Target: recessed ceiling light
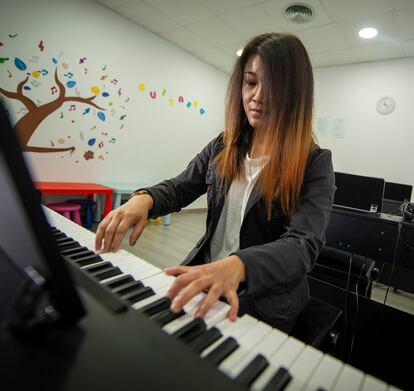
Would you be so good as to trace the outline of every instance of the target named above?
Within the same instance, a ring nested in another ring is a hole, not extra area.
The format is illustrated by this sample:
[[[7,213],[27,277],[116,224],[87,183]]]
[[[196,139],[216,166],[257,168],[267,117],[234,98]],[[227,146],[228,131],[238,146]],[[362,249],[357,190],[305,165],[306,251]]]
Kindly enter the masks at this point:
[[[378,33],[378,31],[374,28],[368,27],[360,30],[359,33],[358,33],[361,38],[368,39],[374,38]]]
[[[243,51],[243,49],[238,49],[240,50],[237,50],[236,54],[238,54],[236,55],[240,57],[242,55]]]

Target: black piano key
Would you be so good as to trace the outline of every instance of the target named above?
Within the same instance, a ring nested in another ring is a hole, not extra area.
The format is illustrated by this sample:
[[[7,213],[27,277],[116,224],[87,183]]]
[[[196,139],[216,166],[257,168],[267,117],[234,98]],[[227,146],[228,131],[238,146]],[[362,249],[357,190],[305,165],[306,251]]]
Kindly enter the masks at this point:
[[[172,310],[168,309],[164,311],[149,318],[156,321],[161,327],[178,318],[184,315],[186,311],[182,310],[176,313],[171,311]]]
[[[233,337],[229,337],[225,340],[212,351],[207,355],[204,357],[205,359],[216,367],[227,357],[234,351],[239,347],[239,345]]]
[[[204,332],[205,332],[207,327],[206,324],[202,318],[196,318],[171,334],[186,343],[189,343]]]
[[[63,238],[67,238],[66,234],[62,232],[56,231],[51,231],[53,238],[56,240]]]
[[[72,239],[68,238],[65,238],[65,240],[57,241],[56,244],[57,247],[60,252],[61,252],[67,249],[78,248],[82,246],[77,242]]]
[[[111,267],[111,268],[94,274],[92,275],[100,281],[122,274],[122,271],[117,267]]]
[[[283,391],[286,387],[292,378],[292,377],[287,369],[283,367],[280,367],[277,371],[272,377],[263,389],[263,391]]]
[[[144,314],[148,316],[152,316],[162,312],[166,310],[170,307],[171,303],[169,299],[165,297],[162,297],[153,302],[148,304],[140,309],[140,311]]]
[[[196,338],[188,344],[189,347],[199,354],[205,349],[217,340],[222,336],[222,333],[216,327],[212,327],[204,333]]]
[[[131,292],[125,295],[121,296],[122,299],[129,302],[131,304],[133,304],[155,294],[155,292],[149,287],[144,287],[144,286],[133,292]]]
[[[104,270],[110,267],[114,267],[113,266],[110,262],[100,262],[99,264],[86,266],[83,269],[91,273],[94,273],[101,270]]]
[[[64,237],[55,238],[55,244],[58,245],[64,243],[62,244],[67,243],[73,243],[74,241],[73,239],[66,236],[62,236]]]
[[[97,255],[93,253],[89,255],[85,255],[76,259],[69,258],[70,261],[80,267],[83,267],[103,262],[101,258],[96,256]]]
[[[122,275],[110,281],[103,284],[104,285],[111,289],[113,289],[117,287],[125,284],[129,282],[134,281],[133,277],[129,274],[125,274],[127,275]]]
[[[239,374],[235,379],[236,382],[248,388],[254,381],[263,371],[270,364],[267,360],[262,354],[258,354]]]
[[[94,252],[89,250],[88,252],[81,252],[70,255],[68,257],[70,260],[75,261],[86,256],[93,256],[97,259],[96,263],[98,262],[102,262],[103,260],[99,255],[94,253]]]
[[[121,296],[131,292],[136,291],[141,288],[143,287],[143,286],[142,282],[133,280],[121,285],[120,285],[112,289],[113,292],[118,294],[121,295]]]
[[[61,251],[61,254],[65,256],[70,256],[70,255],[79,253],[84,252],[88,252],[90,251],[87,247],[81,246],[82,247],[72,248],[64,250]]]

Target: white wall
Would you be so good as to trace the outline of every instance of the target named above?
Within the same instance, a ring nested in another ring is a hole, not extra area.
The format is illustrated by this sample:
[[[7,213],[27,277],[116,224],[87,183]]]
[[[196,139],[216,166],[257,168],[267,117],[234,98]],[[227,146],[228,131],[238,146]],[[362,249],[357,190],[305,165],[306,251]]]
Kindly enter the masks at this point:
[[[316,92],[315,97],[315,129],[320,145],[333,151],[334,167],[336,171],[383,178],[387,181],[414,185],[414,155],[413,151],[414,137],[413,131],[414,95],[414,59],[394,60],[356,64],[315,69]],[[376,102],[382,96],[392,96],[396,101],[396,110],[388,115],[382,115],[376,112]],[[343,119],[343,127],[334,131],[335,118]],[[325,118],[328,125],[318,129],[318,118]]]
[[[0,57],[11,58],[0,66],[0,87],[14,92],[18,83],[26,77],[25,73],[46,69],[50,74],[36,78],[31,74],[26,85],[32,89],[24,93],[40,105],[55,99],[51,89],[54,85],[53,72],[57,67],[60,80],[65,83],[74,79],[78,85],[66,91],[66,96],[75,95],[77,89],[81,97],[92,97],[91,87],[96,86],[101,90],[94,102],[105,109],[106,122],[97,119],[98,109],[78,102],[67,102],[41,123],[30,141],[30,145],[50,147],[76,146],[75,153],[26,153],[36,180],[69,181],[153,183],[178,174],[198,151],[222,129],[225,92],[228,78],[226,74],[207,64],[93,1],[82,0],[39,0],[35,1],[11,0],[1,7],[0,20]],[[7,99],[12,122],[16,122],[23,115],[21,102]],[[13,64],[16,56],[28,66],[24,72]],[[86,160],[83,154],[91,150],[95,158]],[[37,88],[30,84],[35,80],[42,83]],[[70,71],[75,75],[71,79],[63,75]],[[139,91],[139,83],[145,83],[145,91]],[[205,205],[203,200],[193,205],[201,208]],[[37,47],[42,39],[44,46],[43,52]],[[87,141],[95,137],[95,144],[91,147]],[[69,111],[70,104],[76,104],[76,111]],[[154,100],[150,96],[150,90],[158,95]],[[110,92],[110,97],[104,98],[102,92]],[[178,101],[179,96],[184,97],[184,104]],[[187,102],[191,102],[191,108],[186,107]],[[87,108],[91,109],[89,113],[83,114]],[[18,34],[14,39],[8,36]],[[201,107],[206,113],[200,114]],[[169,99],[174,100],[171,107]],[[84,64],[79,63],[85,57]],[[101,80],[107,74],[107,79]]]

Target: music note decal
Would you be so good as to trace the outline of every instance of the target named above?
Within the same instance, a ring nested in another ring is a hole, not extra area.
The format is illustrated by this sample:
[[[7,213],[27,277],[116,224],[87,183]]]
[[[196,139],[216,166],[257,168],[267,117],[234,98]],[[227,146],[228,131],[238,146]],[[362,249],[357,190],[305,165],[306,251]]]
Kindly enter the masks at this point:
[[[69,78],[70,79],[75,75],[71,72],[68,72],[64,74],[64,76]]]
[[[116,139],[115,138],[111,138],[109,141],[109,143],[115,143],[116,141]]]
[[[52,95],[56,93],[57,93],[57,89],[56,86],[52,86],[51,89],[51,91]]]
[[[9,60],[9,58],[8,57],[4,58],[6,57],[0,57],[0,64],[2,64]]]
[[[45,69],[41,69],[43,70],[39,71],[43,76],[46,76],[49,72]]]
[[[41,40],[38,46],[41,52],[43,52],[45,48],[43,40]]]
[[[83,64],[86,60],[86,57],[84,57],[79,60],[79,64]]]
[[[99,148],[102,148],[104,145],[103,141],[101,141],[98,145]]]
[[[8,74],[8,78],[12,78],[12,74],[9,69],[8,71],[7,69]]]
[[[75,111],[76,109],[76,105],[72,104],[71,104],[69,108],[69,111]]]
[[[117,79],[113,79],[112,81],[111,79],[111,83],[115,85],[119,82],[118,81]]]
[[[128,115],[125,114],[121,116],[120,119],[120,120],[124,120],[124,118]]]

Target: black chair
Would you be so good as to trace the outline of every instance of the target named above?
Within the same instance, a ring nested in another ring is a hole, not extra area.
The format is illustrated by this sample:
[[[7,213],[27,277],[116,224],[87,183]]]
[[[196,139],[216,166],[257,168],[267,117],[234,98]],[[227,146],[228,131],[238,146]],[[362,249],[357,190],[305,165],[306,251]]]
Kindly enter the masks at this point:
[[[290,335],[302,341],[307,344],[330,353],[334,352],[339,335],[335,328],[335,326],[339,320],[342,314],[342,310],[326,302],[312,296],[304,309],[299,315],[297,319]]]
[[[370,258],[332,247],[325,246],[322,250],[309,276],[332,284],[355,293],[369,298],[371,295],[372,283],[378,278],[378,270],[375,266],[375,261]]]

